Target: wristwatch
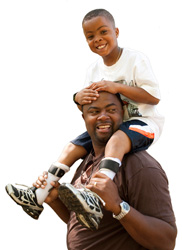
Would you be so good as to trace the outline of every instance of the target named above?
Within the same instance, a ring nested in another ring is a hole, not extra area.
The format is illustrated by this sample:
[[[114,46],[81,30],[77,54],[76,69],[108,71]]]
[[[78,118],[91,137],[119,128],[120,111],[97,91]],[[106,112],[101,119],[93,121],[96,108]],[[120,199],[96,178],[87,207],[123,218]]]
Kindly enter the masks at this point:
[[[130,207],[128,203],[124,201],[120,203],[121,211],[118,215],[113,214],[113,218],[118,219],[116,220],[120,220],[130,211]]]

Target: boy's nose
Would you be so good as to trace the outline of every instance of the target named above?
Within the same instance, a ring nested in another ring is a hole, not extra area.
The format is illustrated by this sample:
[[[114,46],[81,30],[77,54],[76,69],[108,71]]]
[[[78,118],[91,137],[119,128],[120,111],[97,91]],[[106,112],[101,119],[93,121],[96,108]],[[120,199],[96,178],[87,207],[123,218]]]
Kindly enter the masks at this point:
[[[101,36],[99,36],[99,35],[95,37],[95,42],[99,42],[103,40]]]

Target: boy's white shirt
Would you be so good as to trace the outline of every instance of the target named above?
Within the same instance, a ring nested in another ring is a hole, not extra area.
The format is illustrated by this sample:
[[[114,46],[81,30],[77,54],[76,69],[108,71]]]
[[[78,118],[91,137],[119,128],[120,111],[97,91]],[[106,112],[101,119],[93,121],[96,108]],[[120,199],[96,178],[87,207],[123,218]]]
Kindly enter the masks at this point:
[[[143,54],[137,51],[125,48],[124,47],[122,54],[120,58],[114,65],[110,66],[106,66],[101,57],[97,61],[90,65],[88,69],[84,87],[89,86],[93,82],[97,82],[102,80],[115,81],[130,86],[143,88],[143,89],[156,98],[160,99],[160,95],[159,86],[157,81],[152,70],[151,65],[147,57]],[[151,105],[147,104],[137,103],[121,95],[122,101],[129,103],[125,107],[124,117],[124,121],[136,119],[140,120],[148,124],[149,126],[155,134],[154,142],[160,137],[162,130],[164,122],[164,117],[158,113],[156,105]]]

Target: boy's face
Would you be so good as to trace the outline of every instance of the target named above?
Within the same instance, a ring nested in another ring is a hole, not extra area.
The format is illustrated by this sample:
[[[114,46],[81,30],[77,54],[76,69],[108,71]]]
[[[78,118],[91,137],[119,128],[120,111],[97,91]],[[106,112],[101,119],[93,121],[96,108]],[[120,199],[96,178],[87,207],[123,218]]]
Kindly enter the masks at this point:
[[[113,23],[109,20],[106,18],[102,16],[97,16],[99,17],[95,17],[90,20],[84,22],[83,25],[83,30],[88,44],[92,52],[93,52],[103,57],[103,59],[110,58],[112,61],[112,57],[115,57],[115,54],[118,53],[118,49],[117,38],[119,34],[119,32],[118,28],[115,28]]]

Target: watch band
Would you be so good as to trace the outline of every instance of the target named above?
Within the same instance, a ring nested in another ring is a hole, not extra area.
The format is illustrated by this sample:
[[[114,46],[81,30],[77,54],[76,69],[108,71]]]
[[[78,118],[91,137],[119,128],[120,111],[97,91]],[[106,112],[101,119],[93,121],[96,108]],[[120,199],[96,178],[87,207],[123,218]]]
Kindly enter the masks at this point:
[[[121,211],[118,215],[113,214],[113,218],[116,218],[114,219],[121,220],[124,216],[125,218],[126,213],[127,215],[130,210],[130,207],[128,203],[124,201],[120,203]]]

